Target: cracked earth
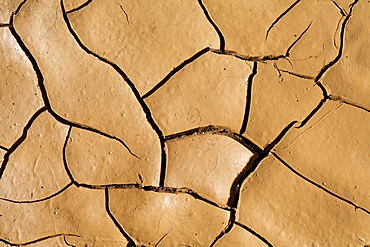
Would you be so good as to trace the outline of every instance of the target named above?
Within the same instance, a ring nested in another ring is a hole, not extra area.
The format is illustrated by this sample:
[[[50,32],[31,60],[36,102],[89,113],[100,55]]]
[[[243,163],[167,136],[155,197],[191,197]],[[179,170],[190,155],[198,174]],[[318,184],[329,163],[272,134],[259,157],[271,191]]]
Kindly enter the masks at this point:
[[[218,1],[204,0],[179,1],[175,0],[0,0],[0,240],[1,246],[298,246],[370,246],[370,95],[369,42],[370,2],[362,0],[283,0]]]

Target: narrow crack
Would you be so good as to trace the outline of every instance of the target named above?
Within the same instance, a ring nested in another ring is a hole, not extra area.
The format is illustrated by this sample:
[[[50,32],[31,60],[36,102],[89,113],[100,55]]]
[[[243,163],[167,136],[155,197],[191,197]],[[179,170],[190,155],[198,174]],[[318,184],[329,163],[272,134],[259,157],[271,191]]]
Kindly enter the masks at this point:
[[[120,7],[120,8],[124,14],[126,19],[127,23],[130,24],[129,18],[127,13],[121,4],[117,1],[117,3]]]
[[[73,122],[66,119],[57,114],[52,108],[49,100],[46,88],[44,84],[44,78],[36,60],[14,28],[13,23],[14,13],[11,17],[11,23],[10,30],[13,36],[16,40],[18,44],[26,55],[31,63],[35,72],[37,76],[39,88],[40,89],[43,101],[48,112],[59,122],[63,124],[72,126],[77,128],[86,130],[106,137],[118,141],[122,145],[128,150],[130,154],[139,159],[139,157],[133,153],[127,145],[120,139],[116,137],[101,131],[88,126]]]
[[[257,168],[263,159],[267,157],[271,150],[278,144],[288,131],[292,129],[297,122],[298,121],[293,121],[285,127],[274,140],[267,145],[263,150],[256,155],[251,158],[247,164],[243,169],[241,173],[238,174],[233,183],[230,190],[230,196],[227,205],[232,208],[237,208],[241,190],[241,187],[243,183]]]
[[[86,2],[75,8],[65,12],[67,13],[65,14],[69,14],[80,10],[84,8],[90,4],[93,0],[87,0]]]
[[[34,240],[26,242],[20,243],[13,243],[9,241],[4,239],[0,239],[0,242],[2,242],[8,245],[13,246],[25,246],[35,244],[43,241],[46,240],[58,237],[64,236],[81,237],[81,236],[74,234],[56,234],[54,235],[50,235]]]
[[[278,68],[280,69],[278,70],[284,73],[291,74],[289,75],[295,76],[299,78],[311,80],[312,80],[316,79],[312,76],[305,75],[290,71]]]
[[[0,149],[4,150],[5,151],[9,151],[9,148],[3,147],[5,146],[0,145]]]
[[[165,149],[164,136],[162,132],[152,116],[151,112],[132,81],[128,77],[124,71],[116,64],[96,54],[88,49],[82,42],[72,27],[69,20],[64,7],[63,0],[60,1],[63,18],[69,31],[82,50],[83,50],[88,54],[93,56],[99,60],[111,66],[126,82],[135,96],[146,116],[147,120],[153,129],[156,133],[160,141],[161,149],[161,170],[159,186],[164,186],[165,175],[166,171],[166,154]]]
[[[245,225],[241,223],[237,222],[235,222],[235,224],[251,233],[252,234],[266,244],[267,246],[272,247],[274,246],[267,240],[267,239],[263,237],[255,231],[249,227],[248,227]]]
[[[230,211],[229,220],[227,226],[216,236],[215,240],[211,243],[210,247],[212,247],[225,235],[232,230],[233,227],[236,219],[236,210],[233,208],[232,207]]]
[[[245,137],[230,130],[224,127],[212,125],[207,125],[209,126],[195,128],[181,132],[165,136],[165,141],[171,141],[176,139],[180,139],[186,137],[194,135],[209,134],[215,134],[227,136],[238,142],[242,145],[255,153],[260,153],[263,151],[262,150],[258,145],[254,143],[250,140]]]
[[[21,9],[23,5],[27,2],[27,0],[23,0],[18,6],[17,8],[12,14],[11,19],[14,18],[12,16],[15,15],[17,15]],[[10,25],[13,25],[12,19],[10,22]]]
[[[269,33],[276,24],[287,14],[302,0],[296,0],[293,4],[288,7],[284,12],[279,15],[269,27],[266,33],[265,40],[266,41],[267,41]]]
[[[304,120],[300,122],[299,126],[295,127],[298,129],[301,128],[306,125],[307,122],[319,111],[326,102],[328,98],[323,98],[313,110],[306,116]]]
[[[67,133],[65,141],[63,146],[62,153],[62,157],[65,170],[68,176],[72,183],[76,185],[77,186],[79,185],[75,180],[68,166],[66,155],[66,150],[69,138],[70,138],[71,130],[72,130],[72,126],[70,126]]]
[[[2,164],[0,168],[0,179],[1,179],[6,168],[7,164],[9,160],[9,156],[24,142],[27,137],[28,132],[34,122],[41,114],[47,110],[46,107],[42,107],[33,115],[23,129],[22,135],[18,138],[16,142],[11,146],[5,155],[4,155]]]
[[[288,57],[290,56],[290,52],[293,48],[306,33],[308,31],[312,24],[312,20],[309,25],[307,27],[298,37],[288,48],[286,52],[285,56]]]
[[[329,99],[334,101],[338,101],[345,104],[352,106],[365,111],[368,112],[370,112],[370,109],[364,106],[353,101],[347,99],[341,96],[336,95],[332,94],[331,93],[328,97]]]
[[[35,200],[15,200],[4,198],[0,198],[0,200],[9,202],[19,204],[25,204],[36,203],[48,200],[52,198],[57,196],[62,193],[72,185],[73,184],[72,182],[68,184],[60,190],[53,194],[44,198],[39,199]]]
[[[150,90],[141,97],[144,99],[145,99],[149,97],[165,84],[171,78],[178,72],[188,65],[189,64],[193,62],[206,53],[210,51],[210,49],[208,46],[200,51],[194,54],[194,55],[187,59],[177,66],[168,74],[157,84]]]
[[[245,111],[243,120],[241,128],[239,133],[240,135],[244,134],[247,128],[247,126],[250,114],[252,97],[252,86],[254,77],[256,76],[258,72],[257,69],[257,62],[254,62],[253,65],[252,72],[249,76],[247,81],[247,85],[246,104]]]
[[[66,236],[63,236],[63,240],[67,246],[76,247],[76,246],[69,243],[68,242],[66,239]]]
[[[133,240],[120,224],[111,212],[109,206],[109,191],[108,187],[106,188],[105,189],[105,204],[106,210],[109,216],[121,233],[128,241],[129,242],[127,246],[136,246],[136,241]]]
[[[346,14],[344,21],[343,20],[340,36],[340,41],[338,53],[336,57],[331,61],[323,66],[319,73],[318,74],[315,78],[316,83],[317,82],[321,79],[325,72],[338,62],[342,56],[344,47],[345,29],[350,18],[352,16],[353,10],[355,6],[358,2],[360,0],[355,0],[354,2],[349,5],[349,12],[347,16]]]
[[[198,2],[204,13],[206,17],[209,22],[213,27],[217,33],[219,37],[220,41],[220,48],[219,48],[223,53],[225,50],[225,39],[221,31],[216,24],[212,19],[208,11],[202,1],[203,0],[198,0]]]
[[[310,179],[306,177],[297,171],[284,160],[276,153],[275,152],[271,152],[278,160],[292,172],[304,180],[322,190],[328,194],[352,206],[354,206],[355,210],[357,210],[359,209],[363,211],[368,214],[370,214],[370,212],[369,210],[354,203],[349,200],[342,197],[338,195],[326,188]]]

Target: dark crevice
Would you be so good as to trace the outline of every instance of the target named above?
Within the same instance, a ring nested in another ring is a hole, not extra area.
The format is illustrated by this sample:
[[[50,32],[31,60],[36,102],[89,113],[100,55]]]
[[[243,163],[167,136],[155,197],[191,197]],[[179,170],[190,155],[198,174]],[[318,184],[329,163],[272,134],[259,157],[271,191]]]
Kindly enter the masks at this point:
[[[215,239],[210,246],[212,247],[224,236],[229,232],[230,232],[234,225],[236,218],[236,210],[232,208],[230,211],[229,220],[227,225],[220,233]]]
[[[72,182],[68,184],[60,190],[47,197],[41,199],[33,200],[25,200],[21,201],[9,199],[4,198],[0,198],[0,200],[7,201],[12,203],[21,204],[25,204],[36,203],[48,200],[52,198],[57,196],[62,193],[72,185],[73,184]]]
[[[46,240],[53,238],[64,236],[80,237],[79,235],[71,234],[54,234],[56,235],[51,235],[47,236],[34,240],[28,242],[20,243],[13,243],[4,239],[0,239],[0,241],[8,245],[13,246],[25,246],[35,244],[43,241]]]
[[[203,0],[198,0],[199,4],[201,7],[207,19],[213,27],[217,33],[219,37],[220,41],[220,47],[219,49],[223,52],[225,49],[225,39],[221,31],[216,24],[212,19],[208,11],[202,1]]]
[[[11,25],[8,23],[0,23],[0,27],[8,27]]]
[[[370,212],[369,210],[358,205],[354,203],[349,200],[342,197],[336,194],[319,184],[306,177],[297,171],[285,161],[277,154],[274,152],[272,152],[273,155],[292,172],[296,175],[298,176],[309,183],[324,191],[330,195],[350,205],[355,207],[355,211],[359,209],[367,213],[368,214],[370,214]]]
[[[179,65],[176,67],[168,74],[156,85],[150,90],[141,97],[144,99],[149,97],[165,84],[171,78],[178,72],[182,69],[189,64],[193,62],[200,57],[209,51],[210,51],[210,48],[208,47],[203,49],[184,61]]]
[[[265,40],[265,42],[268,38],[269,33],[276,24],[287,14],[288,14],[288,12],[292,10],[301,0],[297,0],[275,19],[275,20],[269,27],[266,33]]]
[[[325,98],[321,100],[318,104],[306,117],[296,128],[300,128],[306,125],[307,122],[319,111],[326,102],[327,100],[327,98]]]
[[[128,234],[119,223],[111,212],[109,206],[109,189],[107,188],[105,188],[105,204],[106,210],[109,216],[112,220],[117,228],[118,228],[121,233],[127,240],[129,242],[127,246],[136,246],[135,242]]]
[[[344,9],[339,5],[339,3],[334,0],[332,0],[332,2],[339,11],[340,12],[342,16],[347,16],[348,15]]]
[[[284,128],[275,139],[271,142],[260,152],[256,155],[251,158],[247,164],[243,169],[241,173],[238,174],[233,183],[230,190],[230,196],[227,205],[232,208],[237,208],[240,195],[241,187],[243,183],[257,168],[263,159],[265,159],[273,148],[277,145],[289,130],[293,128],[297,121],[293,121]]]
[[[0,144],[0,149],[1,149],[5,151],[9,151],[9,149],[1,145]]]
[[[28,58],[32,65],[35,72],[37,76],[39,88],[40,89],[43,101],[49,113],[59,122],[63,124],[72,126],[81,129],[87,130],[114,140],[118,141],[122,145],[128,150],[130,154],[139,159],[122,140],[114,136],[108,134],[101,131],[81,124],[75,123],[63,118],[55,112],[52,108],[48,97],[46,88],[44,84],[44,78],[35,58],[33,56],[21,38],[16,31],[13,25],[11,25],[10,30],[12,34],[21,48]],[[11,24],[13,23],[14,14],[11,17]]]
[[[84,45],[75,32],[72,27],[70,23],[67,15],[64,8],[63,0],[60,1],[61,6],[62,14],[67,27],[69,31],[76,41],[83,51],[84,50],[88,54],[109,65],[125,80],[128,85],[135,96],[146,116],[147,120],[153,129],[156,133],[160,141],[161,149],[161,172],[159,185],[162,186],[164,185],[164,182],[166,170],[166,156],[164,138],[163,134],[153,118],[149,108],[141,97],[139,92],[136,88],[134,84],[128,77],[124,71],[116,64],[98,55],[91,51]]]
[[[16,10],[14,11],[12,15],[14,15],[18,14],[22,7],[27,1],[28,0],[23,0],[18,6]],[[11,26],[13,24],[11,20],[10,22]],[[12,20],[12,17],[11,18]]]
[[[299,41],[309,29],[311,27],[312,23],[312,20],[309,25],[307,27],[300,35],[288,48],[286,52],[285,56],[288,57],[290,56],[290,52],[293,48]]]
[[[136,183],[130,184],[104,184],[100,185],[81,183],[75,182],[75,185],[78,187],[82,187],[87,189],[102,190],[107,189],[105,188],[120,189],[139,189],[143,187],[141,185]]]
[[[80,10],[89,5],[93,0],[87,0],[86,2],[75,8],[65,12],[67,13],[65,14],[69,14]]]
[[[46,107],[43,107],[37,111],[30,119],[23,129],[22,135],[18,138],[16,142],[11,146],[5,155],[4,155],[2,164],[0,168],[0,180],[6,168],[7,164],[9,160],[9,156],[24,142],[27,137],[28,131],[34,122],[41,114],[47,110]]]
[[[342,24],[340,35],[340,41],[338,53],[336,57],[331,61],[322,67],[322,68],[316,77],[315,80],[317,82],[321,79],[325,72],[338,62],[339,60],[342,56],[344,47],[344,43],[345,29],[347,24],[349,20],[352,15],[353,10],[354,6],[358,3],[359,0],[355,0],[349,7],[349,14],[345,16],[345,18]]]
[[[249,227],[248,227],[245,225],[241,223],[237,222],[235,222],[235,224],[251,233],[252,234],[266,244],[267,246],[272,247],[274,246],[267,240],[267,239],[263,237],[255,231]]]
[[[240,135],[244,134],[247,128],[251,107],[252,95],[252,86],[254,77],[257,75],[257,62],[254,62],[253,65],[252,72],[249,76],[247,81],[247,85],[246,104],[245,111],[243,120],[241,128],[239,133]]]
[[[368,112],[370,112],[370,109],[357,103],[350,100],[344,98],[344,97],[332,94],[328,96],[329,99],[334,101],[338,101],[345,104],[352,106],[365,111]]]
[[[250,140],[245,137],[230,130],[224,127],[212,125],[209,125],[204,127],[199,127],[181,132],[165,136],[165,141],[170,141],[175,139],[179,139],[190,136],[194,135],[207,134],[215,134],[227,136],[238,142],[242,145],[255,153],[259,153],[263,150]]]

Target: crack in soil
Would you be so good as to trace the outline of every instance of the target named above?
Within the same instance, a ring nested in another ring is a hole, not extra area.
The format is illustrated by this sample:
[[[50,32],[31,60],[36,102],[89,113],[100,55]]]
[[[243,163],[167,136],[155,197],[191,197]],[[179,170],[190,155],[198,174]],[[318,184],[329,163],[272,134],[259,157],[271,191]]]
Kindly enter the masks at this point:
[[[86,2],[75,8],[65,12],[67,13],[65,14],[69,14],[80,10],[84,8],[90,4],[93,0],[87,0]]]

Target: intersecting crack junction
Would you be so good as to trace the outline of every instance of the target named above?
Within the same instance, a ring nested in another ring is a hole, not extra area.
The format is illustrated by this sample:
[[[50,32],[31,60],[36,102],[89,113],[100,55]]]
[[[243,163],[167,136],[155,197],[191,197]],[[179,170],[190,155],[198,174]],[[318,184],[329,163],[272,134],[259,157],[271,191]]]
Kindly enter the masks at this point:
[[[363,0],[222,0],[0,0],[0,246],[82,246],[192,246],[242,247],[250,246],[370,246],[370,60],[368,55],[370,51],[370,2]]]

